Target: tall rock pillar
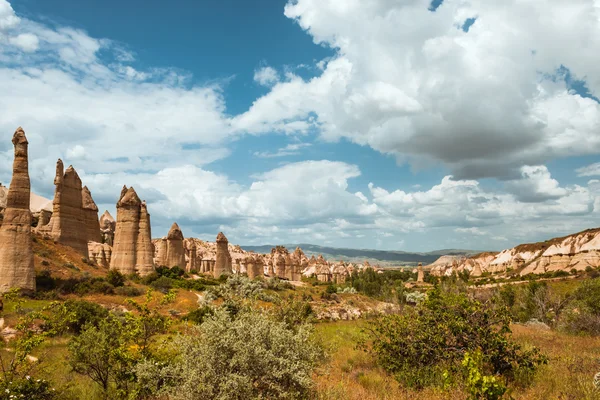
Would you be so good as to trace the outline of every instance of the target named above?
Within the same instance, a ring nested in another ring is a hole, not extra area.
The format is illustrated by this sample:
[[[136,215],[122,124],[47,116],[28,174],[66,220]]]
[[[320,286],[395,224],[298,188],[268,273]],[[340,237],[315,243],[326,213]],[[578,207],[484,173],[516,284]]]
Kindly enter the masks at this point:
[[[28,172],[28,142],[23,129],[19,127],[14,134],[12,141],[14,148],[13,174],[7,197],[7,202],[2,225],[0,229],[0,292],[5,292],[13,288],[17,288],[30,292],[35,291],[35,276],[31,234],[30,189],[30,180]]]
[[[217,235],[216,242],[216,260],[213,272],[213,277],[218,278],[222,275],[228,275],[232,273],[232,261],[231,256],[228,249],[228,241],[224,234],[221,232]]]
[[[136,261],[135,270],[140,276],[144,276],[148,275],[154,271],[153,257],[154,253],[154,248],[151,239],[151,232],[150,215],[147,210],[146,202],[142,201],[140,208],[140,214],[137,239],[136,248]]]
[[[117,204],[117,217],[111,261],[110,269],[115,269],[124,274],[135,274],[137,237],[139,232],[141,201],[132,186],[128,190],[125,186],[121,192],[121,196]]]
[[[166,266],[170,268],[177,266],[182,269],[186,269],[185,256],[185,252],[183,242],[184,239],[183,234],[177,223],[173,223],[168,233],[167,238],[167,247]]]

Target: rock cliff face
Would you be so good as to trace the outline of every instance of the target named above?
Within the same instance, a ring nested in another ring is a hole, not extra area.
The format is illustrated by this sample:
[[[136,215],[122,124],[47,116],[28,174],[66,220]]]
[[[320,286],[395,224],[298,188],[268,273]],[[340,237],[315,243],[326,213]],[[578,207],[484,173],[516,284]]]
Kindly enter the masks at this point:
[[[5,292],[13,288],[17,288],[30,292],[35,291],[35,276],[31,234],[30,187],[30,181],[28,171],[28,142],[23,129],[19,127],[14,134],[12,141],[14,148],[14,157],[12,179],[8,193],[3,223],[0,229],[0,292]]]
[[[199,272],[199,266],[197,262],[198,258],[196,243],[192,240],[188,241],[184,241],[184,247],[186,255],[186,266],[185,268],[186,272],[195,271]]]
[[[124,274],[129,274],[138,273],[143,276],[153,272],[153,257],[154,251],[151,239],[150,218],[145,204],[139,198],[133,187],[123,187],[119,201],[117,203],[117,217],[113,249],[110,268],[115,269]]]
[[[431,273],[435,275],[450,275],[454,272],[466,270],[470,272],[472,276],[479,276],[484,273],[499,274],[510,272],[526,275],[531,273],[538,274],[555,271],[565,271],[569,272],[573,269],[580,271],[585,270],[588,266],[593,268],[600,267],[600,228],[588,230],[564,237],[555,238],[544,242],[522,244],[498,253],[483,253],[472,257],[456,260],[452,263],[437,262],[431,265]]]
[[[213,275],[216,279],[222,275],[227,275],[232,273],[232,258],[229,252],[228,245],[228,241],[224,234],[221,232],[217,235],[216,242],[216,260]]]
[[[82,187],[82,182],[74,168],[70,165],[65,172],[63,162],[59,159],[56,166],[55,187],[55,192],[52,215],[47,224],[38,224],[37,232],[45,235],[62,244],[72,247],[83,255],[87,257],[88,241],[100,242],[101,238],[97,212],[97,208],[88,189]]]
[[[99,221],[101,233],[102,242],[107,244],[113,246],[114,241],[114,237],[116,222],[110,213],[106,210],[102,216],[101,216]]]

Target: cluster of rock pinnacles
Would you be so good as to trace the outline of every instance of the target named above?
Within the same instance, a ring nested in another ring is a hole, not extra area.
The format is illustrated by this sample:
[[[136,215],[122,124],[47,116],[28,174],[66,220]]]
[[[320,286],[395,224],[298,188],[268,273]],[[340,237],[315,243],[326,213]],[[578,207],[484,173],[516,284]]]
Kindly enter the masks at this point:
[[[55,190],[51,213],[45,209],[40,212],[37,226],[32,229],[32,214],[30,210],[30,181],[28,169],[28,142],[23,129],[19,127],[13,135],[14,155],[13,171],[0,231],[0,292],[5,292],[15,287],[26,292],[35,292],[34,256],[31,235],[35,233],[70,247],[101,266],[129,274],[137,273],[142,276],[152,273],[156,265],[172,267],[178,266],[187,270],[211,274],[216,277],[232,273],[232,259],[228,249],[228,239],[220,232],[217,237],[216,256],[214,260],[205,260],[198,257],[194,240],[184,240],[183,233],[175,222],[166,238],[160,239],[154,245],[151,235],[150,215],[145,202],[140,199],[133,187],[123,187],[117,205],[117,217],[116,222],[107,211],[98,219],[98,209],[88,188],[82,182],[75,169],[71,166],[64,170],[63,162],[59,159],[56,166]],[[262,272],[253,267],[252,274],[262,276]]]

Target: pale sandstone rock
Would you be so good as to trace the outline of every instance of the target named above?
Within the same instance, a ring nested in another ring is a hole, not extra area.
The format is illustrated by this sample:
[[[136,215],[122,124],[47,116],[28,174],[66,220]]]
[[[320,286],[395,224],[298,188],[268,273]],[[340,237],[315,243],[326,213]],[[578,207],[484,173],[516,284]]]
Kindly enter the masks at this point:
[[[97,242],[101,242],[102,238],[98,216],[98,208],[94,201],[88,188],[85,185],[82,189],[82,197],[83,219],[87,234],[87,241]]]
[[[190,241],[185,241],[185,248],[187,257],[186,266],[186,272],[195,271],[199,271],[199,268],[197,264],[197,250],[195,242],[192,240],[188,240]]]
[[[154,249],[151,238],[151,230],[150,215],[147,210],[147,206],[145,201],[142,201],[140,209],[140,216],[138,233],[136,247],[136,264],[135,268],[137,273],[141,276],[146,276],[154,271],[154,262],[153,264]]]
[[[216,259],[213,272],[213,275],[216,279],[222,275],[228,275],[232,273],[232,259],[229,251],[228,244],[228,240],[222,232],[219,232],[216,239]]]
[[[65,172],[63,162],[59,159],[56,166],[55,187],[55,192],[52,215],[47,224],[38,224],[37,232],[49,237],[59,243],[72,247],[82,255],[87,256],[87,241],[101,241],[100,230],[97,212],[97,208],[88,189],[82,187],[82,182],[73,166],[69,166]]]
[[[0,228],[0,292],[5,292],[13,288],[18,288],[27,292],[35,292],[35,276],[31,234],[30,187],[30,181],[28,171],[28,142],[23,129],[19,127],[13,135],[14,157],[12,178],[6,201],[3,224]]]
[[[185,252],[183,242],[184,239],[183,234],[177,223],[173,223],[168,233],[166,242],[167,242],[166,266],[170,268],[177,266],[183,269],[186,267],[185,258]]]
[[[121,196],[117,204],[117,217],[113,249],[110,268],[115,269],[124,274],[129,274],[138,273],[143,276],[153,272],[153,257],[154,251],[151,240],[150,219],[146,206],[139,198],[133,187],[128,188],[124,186],[121,192]]]
[[[88,242],[88,256],[90,260],[94,261],[97,265],[105,268],[109,268],[112,254],[112,247],[106,243],[92,242]]]
[[[424,281],[424,274],[423,267],[421,263],[418,263],[417,280],[418,283],[423,283]]]
[[[116,222],[110,213],[106,209],[99,221],[102,239],[102,242],[107,244],[113,246],[114,241],[114,237]]]

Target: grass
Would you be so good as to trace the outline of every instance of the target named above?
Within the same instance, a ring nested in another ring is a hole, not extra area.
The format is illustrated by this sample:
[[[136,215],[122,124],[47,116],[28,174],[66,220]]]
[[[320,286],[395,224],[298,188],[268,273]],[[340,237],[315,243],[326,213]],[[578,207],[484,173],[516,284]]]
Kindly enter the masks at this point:
[[[315,377],[317,392],[314,399],[330,400],[423,399],[466,399],[467,395],[459,387],[450,391],[430,390],[416,391],[403,388],[390,376],[378,366],[368,354],[356,348],[356,344],[366,323],[364,320],[316,324],[316,335],[328,349],[330,356],[326,364]],[[510,393],[514,399],[533,400],[559,399],[570,400],[591,400],[600,399],[600,391],[595,391],[593,385],[593,377],[600,369],[600,337],[574,337],[554,331],[546,331],[514,324],[512,328],[515,339],[524,346],[539,346],[550,359],[549,364],[542,367],[536,375],[531,386],[527,388],[512,387]]]

